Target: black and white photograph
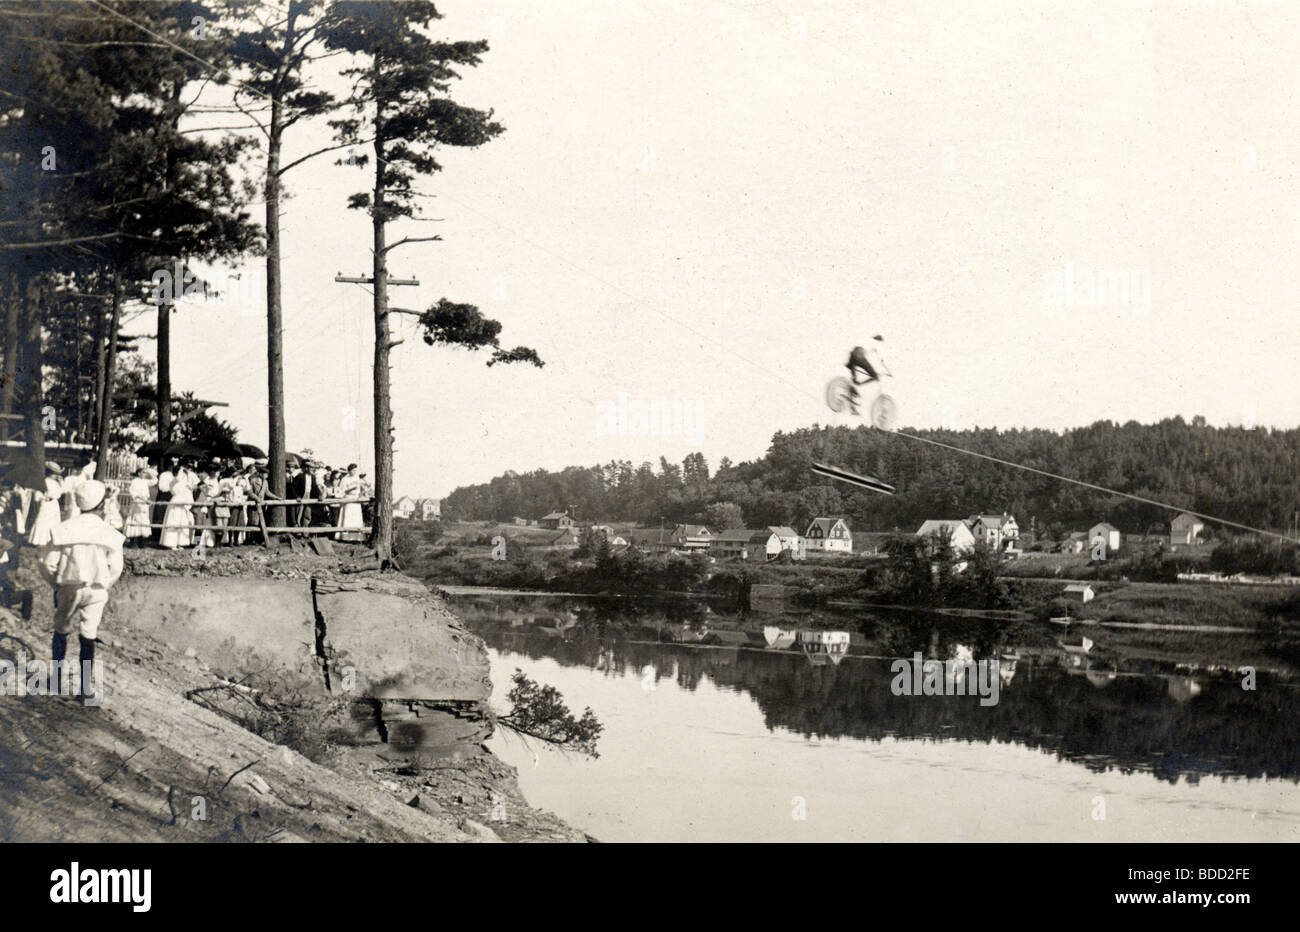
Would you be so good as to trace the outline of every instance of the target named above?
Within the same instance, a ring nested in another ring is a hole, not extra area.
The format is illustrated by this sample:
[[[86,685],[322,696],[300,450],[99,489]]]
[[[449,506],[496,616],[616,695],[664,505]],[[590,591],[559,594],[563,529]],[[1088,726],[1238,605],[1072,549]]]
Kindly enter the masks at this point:
[[[237,843],[888,843],[1014,843],[1029,877],[1112,904],[1197,906],[1228,922],[1252,901],[1244,851],[1300,839],[1300,340],[1294,282],[1300,223],[1300,5],[1270,0],[645,0],[5,0],[0,23],[0,842],[61,845],[35,900],[149,909],[148,880],[89,857],[94,845],[170,846],[233,865]],[[1053,861],[1072,846],[1108,853],[1105,872]]]

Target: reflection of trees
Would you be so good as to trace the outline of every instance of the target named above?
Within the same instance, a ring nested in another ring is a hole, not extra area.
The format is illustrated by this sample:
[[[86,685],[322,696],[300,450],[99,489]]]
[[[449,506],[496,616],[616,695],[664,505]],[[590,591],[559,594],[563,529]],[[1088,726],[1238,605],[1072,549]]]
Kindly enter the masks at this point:
[[[1169,697],[1168,682],[1161,677],[1121,677],[1100,688],[1053,665],[1021,663],[1015,680],[1002,686],[999,704],[983,708],[976,697],[895,697],[890,690],[892,676],[887,662],[850,658],[839,666],[812,667],[798,652],[697,648],[674,642],[665,633],[669,624],[682,622],[657,611],[610,610],[591,603],[577,610],[581,623],[561,638],[528,634],[529,627],[511,627],[507,611],[457,602],[456,610],[493,648],[623,676],[653,665],[658,680],[671,675],[682,688],[694,690],[705,677],[715,684],[748,693],[759,706],[769,729],[783,728],[808,737],[843,737],[877,741],[889,736],[910,739],[1019,743],[1095,770],[1148,771],[1172,783],[1181,775],[1194,782],[1201,774],[1300,779],[1300,737],[1293,725],[1300,713],[1300,692],[1262,680],[1258,691],[1243,691],[1236,680],[1209,683],[1193,701],[1180,703]],[[941,657],[956,640],[941,622],[900,618],[880,623],[877,643],[892,645],[902,657],[939,647]],[[979,658],[996,649],[1002,638],[994,631],[980,644],[964,637]],[[542,615],[535,601],[528,609]]]

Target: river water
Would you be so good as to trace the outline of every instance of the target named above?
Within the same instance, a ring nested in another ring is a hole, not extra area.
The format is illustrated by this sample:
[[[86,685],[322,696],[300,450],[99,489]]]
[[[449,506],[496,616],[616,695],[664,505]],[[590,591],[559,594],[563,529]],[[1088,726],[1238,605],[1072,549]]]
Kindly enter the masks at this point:
[[[1300,841],[1300,694],[1292,686],[1262,679],[1256,691],[1242,691],[1239,679],[1147,669],[1098,670],[1061,650],[1022,647],[989,621],[935,622],[933,616],[813,618],[806,615],[730,615],[698,603],[621,603],[549,597],[454,597],[455,611],[490,645],[495,706],[503,711],[514,670],[558,689],[575,714],[589,706],[603,725],[598,759],[562,752],[502,729],[491,740],[492,751],[518,768],[524,796],[602,841]],[[987,706],[975,695],[896,696],[890,658],[914,656],[997,656],[1002,662],[996,703]],[[835,664],[809,648],[770,649],[763,635],[764,625],[792,631],[830,625],[853,633],[848,653]]]

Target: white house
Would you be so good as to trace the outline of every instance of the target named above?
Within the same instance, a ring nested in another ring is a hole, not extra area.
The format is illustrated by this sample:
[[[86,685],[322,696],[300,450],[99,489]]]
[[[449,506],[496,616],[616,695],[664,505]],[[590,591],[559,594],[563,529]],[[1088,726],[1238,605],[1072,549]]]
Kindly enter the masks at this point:
[[[975,538],[994,551],[1014,550],[1019,536],[1019,528],[1014,517],[1004,512],[1000,514],[983,514],[971,516],[968,521]]]
[[[403,496],[394,502],[393,507],[393,518],[410,519],[415,512],[416,506],[415,501],[409,496]]]
[[[773,558],[780,554],[783,548],[780,538],[770,529],[758,531],[749,531],[750,536],[745,546],[745,558],[749,560],[761,561]]]
[[[1175,517],[1171,522],[1170,537],[1170,545],[1193,544],[1200,542],[1200,536],[1205,526],[1201,520],[1188,512],[1184,512]]]
[[[781,550],[789,550],[794,559],[803,559],[806,553],[804,539],[793,528],[786,526],[769,526],[766,530],[778,538]]]
[[[731,558],[746,559],[748,555],[748,546],[751,539],[757,532],[747,529],[733,529],[722,531],[712,536],[709,549],[711,553],[723,558]]]
[[[955,552],[969,552],[974,549],[976,539],[969,525],[965,521],[958,519],[933,519],[925,521],[915,534],[920,537],[926,537],[937,536],[946,531],[951,534],[951,543]]]
[[[713,533],[706,526],[696,525],[678,524],[668,537],[674,548],[687,551],[707,551],[714,537]]]
[[[441,504],[440,499],[426,498],[416,502],[416,512],[421,520],[429,521],[432,520],[440,520],[441,516]]]
[[[1107,554],[1120,550],[1121,533],[1118,529],[1106,522],[1102,522],[1092,527],[1088,533],[1089,547],[1095,547],[1099,539],[1104,543]]]
[[[1068,601],[1083,603],[1091,601],[1095,595],[1090,585],[1086,584],[1071,584],[1066,586],[1063,593],[1063,597]]]
[[[805,535],[807,549],[811,551],[849,553],[853,552],[852,534],[846,522],[841,518],[815,518],[809,526]]]

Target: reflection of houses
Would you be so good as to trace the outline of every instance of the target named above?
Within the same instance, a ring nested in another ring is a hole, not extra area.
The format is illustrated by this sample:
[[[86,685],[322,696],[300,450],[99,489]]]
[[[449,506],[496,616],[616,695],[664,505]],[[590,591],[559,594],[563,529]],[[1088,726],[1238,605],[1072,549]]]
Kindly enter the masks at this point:
[[[777,626],[765,626],[763,630],[764,639],[768,648],[783,650],[788,648],[796,642],[798,632],[794,629],[783,629]]]
[[[562,512],[553,512],[538,520],[538,525],[543,528],[555,530],[572,526],[574,522],[570,516]]]
[[[1014,517],[1004,512],[1000,515],[992,514],[982,514],[973,516],[967,521],[976,540],[980,541],[994,551],[1014,550],[1019,536],[1019,529]]]
[[[1102,522],[1092,527],[1088,533],[1089,546],[1095,546],[1099,537],[1105,546],[1107,553],[1119,551],[1121,542],[1121,534],[1119,530],[1107,522]]]
[[[1058,642],[1064,653],[1064,658],[1068,667],[1081,668],[1085,667],[1094,642],[1086,637],[1082,637],[1079,644]]]
[[[973,665],[975,661],[973,649],[965,644],[955,644],[951,647],[949,662],[945,664],[946,678],[954,684],[962,682],[964,677],[973,672]]]
[[[847,653],[850,641],[850,633],[845,631],[801,630],[797,633],[800,647],[815,665],[825,664],[828,660],[837,666]]]
[[[1170,542],[1171,546],[1180,544],[1187,545],[1199,543],[1201,535],[1205,526],[1201,520],[1188,512],[1184,512],[1175,517],[1171,522],[1170,531]]]
[[[570,611],[552,618],[548,618],[549,624],[537,624],[533,630],[549,635],[563,638],[567,632],[577,627],[578,623],[578,618],[575,612]]]
[[[998,666],[998,670],[1000,678],[1003,684],[1009,684],[1016,676],[1018,663],[1020,659],[1019,653],[1004,653],[999,657]]]
[[[951,535],[951,543],[955,552],[970,552],[975,547],[975,537],[970,527],[966,522],[959,519],[934,519],[925,521],[915,534],[920,538],[937,537],[946,532]]]
[[[1091,601],[1096,595],[1089,584],[1083,583],[1081,584],[1071,584],[1066,586],[1063,592],[1063,598],[1068,601],[1082,604]]]
[[[1202,693],[1202,685],[1192,678],[1184,676],[1171,676],[1168,680],[1168,696],[1178,702],[1186,702]]]
[[[815,518],[808,527],[805,537],[807,549],[811,551],[851,553],[853,551],[852,534],[846,522],[840,518]]]
[[[1118,678],[1118,674],[1112,670],[1088,670],[1084,675],[1086,680],[1094,687],[1099,689],[1108,686]]]
[[[706,623],[698,623],[668,622],[663,626],[672,640],[683,643],[699,643],[709,636],[710,630]]]

